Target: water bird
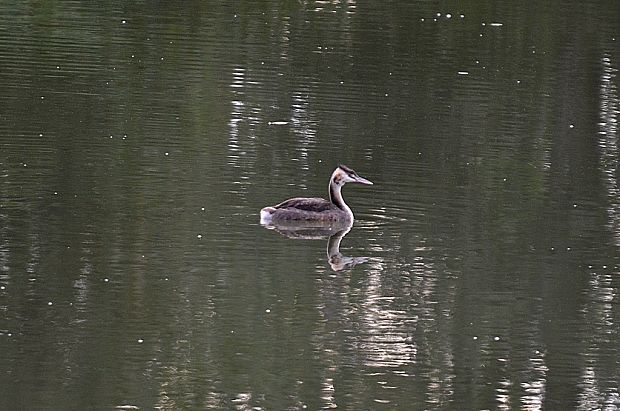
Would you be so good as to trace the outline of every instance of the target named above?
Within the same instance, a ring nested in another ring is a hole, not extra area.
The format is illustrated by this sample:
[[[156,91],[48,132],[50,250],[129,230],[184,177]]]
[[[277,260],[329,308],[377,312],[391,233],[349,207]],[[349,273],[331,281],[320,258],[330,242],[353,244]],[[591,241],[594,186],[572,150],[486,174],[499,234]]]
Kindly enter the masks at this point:
[[[339,164],[333,172],[330,178],[329,185],[329,200],[321,198],[308,198],[298,197],[289,199],[274,206],[269,206],[262,209],[260,213],[261,224],[271,224],[301,222],[318,222],[333,223],[331,222],[352,224],[354,217],[352,212],[348,205],[344,202],[341,191],[342,186],[347,183],[358,183],[372,186],[372,182],[360,176],[352,169],[345,165]]]

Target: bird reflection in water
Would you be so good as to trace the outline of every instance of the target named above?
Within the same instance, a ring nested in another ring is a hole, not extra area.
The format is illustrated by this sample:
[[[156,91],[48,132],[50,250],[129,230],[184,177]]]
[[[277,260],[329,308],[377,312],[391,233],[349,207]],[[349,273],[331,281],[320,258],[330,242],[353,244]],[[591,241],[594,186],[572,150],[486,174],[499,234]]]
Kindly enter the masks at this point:
[[[352,227],[351,223],[344,223],[332,222],[328,224],[324,222],[293,222],[291,221],[286,224],[262,224],[265,228],[273,230],[291,239],[327,239],[327,261],[333,271],[347,271],[353,269],[356,265],[364,263],[368,261],[370,257],[361,256],[355,257],[343,255],[340,251],[340,245],[342,240],[350,231]]]

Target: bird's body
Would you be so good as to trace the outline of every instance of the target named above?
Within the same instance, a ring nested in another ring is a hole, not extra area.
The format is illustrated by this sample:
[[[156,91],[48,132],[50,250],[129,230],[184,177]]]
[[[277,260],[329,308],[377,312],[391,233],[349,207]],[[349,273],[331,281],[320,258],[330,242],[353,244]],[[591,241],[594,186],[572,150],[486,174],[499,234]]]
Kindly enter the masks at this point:
[[[345,183],[350,182],[372,185],[372,182],[361,177],[353,170],[348,167],[340,164],[334,171],[331,176],[329,184],[329,200],[314,197],[310,198],[299,197],[289,199],[274,206],[266,207],[261,210],[261,223],[265,224],[299,222],[333,222],[352,223],[354,218],[351,210],[343,200],[341,192],[341,188]]]

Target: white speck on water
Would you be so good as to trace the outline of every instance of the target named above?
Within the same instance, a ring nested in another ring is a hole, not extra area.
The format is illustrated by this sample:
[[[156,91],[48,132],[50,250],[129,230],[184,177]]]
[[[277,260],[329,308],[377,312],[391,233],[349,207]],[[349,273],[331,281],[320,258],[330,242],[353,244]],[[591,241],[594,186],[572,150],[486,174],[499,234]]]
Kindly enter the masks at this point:
[[[43,137],[43,133],[39,133],[39,137]]]
[[[266,309],[265,311],[266,313],[270,313],[272,311],[270,309]]]
[[[577,203],[573,204],[573,208],[577,208],[579,206],[576,204]]]
[[[164,154],[165,156],[169,156],[169,152],[165,152]]]
[[[60,69],[60,66],[56,66],[56,69]]]
[[[140,338],[140,339],[137,340],[137,342],[141,344],[142,342],[143,344],[144,340]]]
[[[104,280],[103,281],[107,283],[108,281],[109,283],[109,279],[108,278],[104,278]]]
[[[465,17],[464,14],[460,14],[460,18],[464,18]]]
[[[23,166],[26,167],[27,167],[27,163],[23,163]]]
[[[473,336],[473,340],[477,340],[479,338],[477,336]]]
[[[121,24],[126,24],[126,20],[121,20]]]
[[[574,128],[574,124],[570,124],[569,127],[569,128],[573,129],[571,128]]]
[[[419,20],[423,22],[426,20],[423,18],[422,18]]]
[[[500,337],[498,336],[496,336],[492,339],[495,341],[499,341],[500,339]]]
[[[503,26],[503,23],[493,22],[494,23],[490,23],[490,26],[496,27],[500,27]]]
[[[607,265],[603,265],[603,269],[607,269]]]
[[[6,288],[4,285],[2,286],[0,286],[0,290],[5,290]]]
[[[571,247],[567,247],[566,249],[567,251],[571,251]]]
[[[42,96],[40,97],[42,101],[45,97],[43,96]]]
[[[205,207],[201,207],[201,211],[205,211]]]
[[[109,138],[112,139],[113,139],[113,135],[110,135]]]
[[[55,195],[58,195],[58,192],[56,191],[55,190],[53,194]]]
[[[486,26],[486,23],[484,22],[481,23],[482,26]]]
[[[441,13],[439,12],[437,12],[436,15],[436,17],[441,17]]]
[[[467,71],[458,71],[457,74],[460,75],[469,75],[469,72]]]
[[[507,178],[503,178],[503,181],[506,182],[507,180]]]
[[[446,16],[447,19],[449,19],[453,16],[449,13],[447,13]]]
[[[202,235],[200,234],[198,234],[197,237],[198,239],[202,239]]]
[[[50,300],[47,304],[48,306],[52,306],[53,304],[52,300],[51,302]]]

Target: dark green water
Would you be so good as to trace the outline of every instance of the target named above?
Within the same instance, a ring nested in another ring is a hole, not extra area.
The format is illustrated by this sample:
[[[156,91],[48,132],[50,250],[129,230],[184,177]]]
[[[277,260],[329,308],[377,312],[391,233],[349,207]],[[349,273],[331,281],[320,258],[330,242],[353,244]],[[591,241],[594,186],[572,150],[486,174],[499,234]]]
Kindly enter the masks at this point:
[[[620,3],[615,1],[483,2],[354,1],[280,2],[12,2],[0,4],[0,327],[0,409],[349,409],[487,409],[612,410],[620,408],[620,147],[618,143],[620,43]],[[258,225],[260,208],[294,196],[327,196],[328,177],[337,163],[345,163],[376,184],[344,187],[344,195],[356,216],[355,226],[341,240],[339,257],[358,263],[345,271],[327,256],[328,239],[292,239]]]

